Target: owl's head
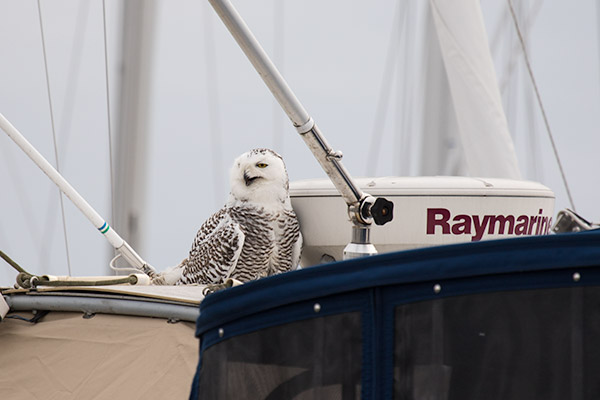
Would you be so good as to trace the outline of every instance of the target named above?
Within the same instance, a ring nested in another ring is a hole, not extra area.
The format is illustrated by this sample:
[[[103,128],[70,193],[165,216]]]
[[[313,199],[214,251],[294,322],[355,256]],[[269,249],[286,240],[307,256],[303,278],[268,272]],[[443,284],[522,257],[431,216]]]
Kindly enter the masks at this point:
[[[290,203],[288,194],[289,186],[288,175],[282,157],[271,149],[254,149],[241,155],[235,160],[231,169],[230,179],[232,200],[243,201],[248,201],[260,204],[266,205],[270,203],[282,203],[286,205]]]

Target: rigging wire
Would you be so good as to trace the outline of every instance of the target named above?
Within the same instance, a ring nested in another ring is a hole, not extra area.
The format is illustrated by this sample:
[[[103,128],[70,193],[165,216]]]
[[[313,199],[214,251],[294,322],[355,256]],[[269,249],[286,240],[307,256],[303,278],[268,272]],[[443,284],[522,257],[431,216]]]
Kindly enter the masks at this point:
[[[553,150],[561,175],[572,210],[576,212],[575,206],[568,184],[557,149],[550,127],[545,110],[542,103],[541,98],[533,73],[523,37],[516,16],[515,11],[512,4],[512,0],[507,0],[513,21],[522,47],[524,58],[527,68],[542,115],[543,119]]]
[[[205,48],[207,97],[208,109],[208,121],[210,134],[209,136],[212,149],[211,154],[216,171],[222,171],[222,149],[220,119],[219,94],[217,83],[218,79],[216,61],[216,54],[213,30],[212,17],[208,3],[205,1],[205,7],[203,11]],[[213,197],[215,206],[220,208],[223,197],[222,178],[215,175],[213,178]]]
[[[110,92],[109,70],[108,53],[106,15],[106,9],[105,0],[102,0],[103,22],[104,57],[105,67],[106,102],[107,122],[107,126],[109,154],[110,185],[111,213],[112,224],[115,224],[115,211],[114,180],[112,142],[112,130],[111,128],[112,124],[111,115]],[[116,254],[116,249],[113,250]]]
[[[531,176],[535,177],[536,180],[543,181],[543,160],[539,155],[539,143],[537,137],[538,130],[537,127],[537,119],[533,117],[535,113],[535,102],[532,91],[526,91],[524,94],[524,115],[528,116],[527,121],[528,125],[526,131],[530,133],[526,137],[531,157],[528,157]],[[541,9],[543,0],[539,0],[530,6],[528,11],[525,16],[526,20],[524,33],[524,37],[528,46],[529,42],[529,30],[533,27]],[[518,51],[518,43],[513,43],[515,49],[513,52],[516,60]]]
[[[31,237],[32,242],[41,244],[43,236],[41,236],[38,229],[36,229],[36,224],[31,212],[29,211],[33,209],[30,201],[30,197],[25,193],[25,189],[23,183],[27,180],[22,177],[20,168],[16,167],[17,163],[13,158],[13,154],[10,147],[5,146],[0,146],[3,153],[2,159],[5,161],[8,171],[9,178],[12,182],[13,189],[12,192],[14,193],[22,211],[27,229]],[[40,255],[40,263],[44,262]]]
[[[85,30],[87,23],[89,12],[89,1],[80,1],[76,19],[75,33],[74,35],[68,72],[63,105],[61,118],[58,123],[60,135],[58,148],[62,149],[63,154],[68,154],[68,147],[73,119],[73,111],[75,104],[76,92],[77,94],[82,58],[82,52],[85,41]],[[44,229],[45,234],[42,237],[49,239],[42,241],[40,253],[42,259],[47,259],[54,237],[51,232],[54,227],[56,214],[52,212],[56,205],[53,200],[52,191],[49,191]]]
[[[274,33],[273,56],[273,60],[277,63],[277,67],[282,75],[284,71],[285,51],[285,29],[284,31],[285,23],[284,24],[285,13],[284,2],[280,0],[274,0],[273,24]],[[285,121],[279,105],[277,101],[273,98],[273,147],[278,153],[283,154],[283,148],[285,136],[283,132],[284,132]]]
[[[503,73],[499,75],[499,86],[503,99],[509,125],[509,129],[515,141],[518,133],[518,114],[524,115],[526,125],[525,132],[526,145],[532,155],[528,158],[528,175],[538,181],[543,181],[543,160],[538,154],[537,121],[534,117],[534,101],[532,92],[527,90],[524,94],[523,105],[519,107],[517,94],[519,83],[522,79],[519,68],[520,44],[518,40],[513,40],[514,30],[510,30],[505,52],[508,56],[499,58],[504,59]],[[542,6],[543,0],[537,0],[524,12],[524,3],[516,10],[522,23],[523,35],[527,46],[530,28],[534,26]],[[508,21],[511,17],[508,9],[503,8],[501,18],[493,33],[490,47],[493,54],[498,54],[501,39],[507,35],[500,30],[507,28]]]
[[[511,26],[506,25],[510,23],[510,11],[504,8],[502,22],[507,31],[506,33],[502,32],[508,43],[506,51],[506,55],[503,60],[505,65],[504,72],[501,76],[502,82],[499,86],[503,102],[509,133],[512,140],[516,143],[520,132],[518,128],[519,117],[522,110],[521,99],[518,95],[520,91],[519,85],[522,78],[521,69],[516,68],[521,58],[520,46],[516,38],[516,34]],[[526,14],[523,6],[520,2],[517,11],[523,27],[524,38],[528,45],[530,23],[527,12]],[[535,113],[525,114],[527,119],[535,119]],[[526,131],[525,136],[529,137],[533,136],[534,131]],[[527,157],[528,161],[535,158],[534,154],[533,156]],[[534,149],[529,148],[530,152]],[[530,94],[530,91],[525,92]]]
[[[413,101],[409,100],[414,91],[414,81],[410,78],[412,70],[410,61],[414,60],[413,54],[414,32],[414,20],[409,18],[408,15],[412,15],[416,10],[411,10],[411,2],[406,2],[403,21],[397,21],[402,24],[403,30],[399,31],[399,35],[404,38],[404,65],[398,63],[397,81],[396,84],[397,90],[396,95],[397,107],[401,111],[396,113],[394,134],[398,139],[398,145],[394,146],[400,156],[396,163],[396,175],[400,176],[405,175],[410,175],[410,161],[411,135],[413,120]],[[402,80],[398,79],[402,71]]]
[[[600,2],[596,2],[596,17],[597,37],[597,45],[598,47],[597,56],[600,56]],[[598,59],[598,62],[600,62],[600,59]]]
[[[39,20],[43,54],[48,99],[52,132],[56,167],[56,171],[60,172],[58,152],[54,116],[50,86],[49,74],[46,49],[40,0],[37,0],[37,4]],[[70,277],[72,273],[69,250],[68,237],[67,233],[66,220],[64,208],[63,194],[58,188],[60,202],[63,226],[63,232],[64,236],[67,261],[68,273]]]
[[[520,44],[513,29],[509,28],[508,50],[509,55],[505,64],[505,72],[500,87],[501,93],[506,94],[505,98],[507,118],[512,115],[508,120],[511,133],[515,141],[519,133],[518,126],[518,117],[521,112],[525,119],[524,139],[528,154],[526,168],[527,166],[528,175],[538,181],[543,180],[538,165],[542,165],[542,160],[538,154],[539,143],[538,145],[535,112],[535,102],[532,91],[524,91],[521,105],[519,95],[519,83],[522,79],[521,70],[518,66],[520,58]],[[534,26],[543,1],[539,0],[527,9],[525,4],[520,3],[515,12],[521,22],[522,35],[526,46],[529,46],[530,29]],[[505,15],[510,19],[510,13],[507,9]]]
[[[531,6],[528,13],[523,19],[524,21],[522,25],[526,28],[524,36],[526,38],[528,35],[527,30],[534,25],[540,12],[543,0],[539,0]],[[509,57],[505,65],[504,70],[503,78],[499,85],[501,93],[504,93],[505,91],[511,76],[517,65],[518,60],[517,57]],[[511,55],[517,55],[519,50],[519,43],[515,43],[511,48]]]

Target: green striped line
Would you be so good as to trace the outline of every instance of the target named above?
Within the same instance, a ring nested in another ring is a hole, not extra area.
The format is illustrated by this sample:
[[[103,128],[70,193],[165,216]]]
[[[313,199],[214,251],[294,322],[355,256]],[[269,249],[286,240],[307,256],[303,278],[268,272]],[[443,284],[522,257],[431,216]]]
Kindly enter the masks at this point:
[[[110,228],[110,227],[105,221],[103,225],[103,226],[97,229],[103,234],[105,234]]]

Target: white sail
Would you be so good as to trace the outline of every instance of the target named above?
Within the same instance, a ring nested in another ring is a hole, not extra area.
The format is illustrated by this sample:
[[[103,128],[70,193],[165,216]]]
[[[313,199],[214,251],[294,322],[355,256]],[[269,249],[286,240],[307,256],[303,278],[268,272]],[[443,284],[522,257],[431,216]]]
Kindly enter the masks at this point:
[[[421,154],[419,158],[419,169],[417,175],[426,176],[442,175],[447,176],[467,176],[468,172],[460,137],[459,130],[446,71],[444,65],[436,28],[429,4],[423,3],[425,11],[423,25],[424,32],[423,39],[424,43],[422,61],[424,75],[423,84],[423,106],[421,114],[422,128],[419,133],[421,144]]]
[[[501,99],[479,2],[478,0],[458,0],[454,1],[430,0],[431,10],[433,15],[456,114],[463,151],[469,175],[517,179],[521,178],[514,146],[508,130],[507,120],[502,107]]]

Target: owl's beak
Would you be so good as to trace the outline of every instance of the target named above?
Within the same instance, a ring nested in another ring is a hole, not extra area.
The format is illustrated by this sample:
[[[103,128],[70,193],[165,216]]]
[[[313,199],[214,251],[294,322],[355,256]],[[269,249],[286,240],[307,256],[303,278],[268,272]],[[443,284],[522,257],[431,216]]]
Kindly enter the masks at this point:
[[[258,176],[252,177],[249,176],[247,172],[248,171],[245,171],[243,176],[246,186],[249,186],[252,182],[258,178]]]

